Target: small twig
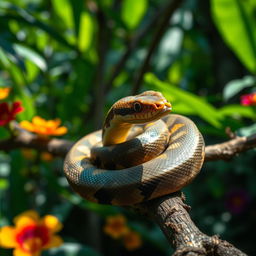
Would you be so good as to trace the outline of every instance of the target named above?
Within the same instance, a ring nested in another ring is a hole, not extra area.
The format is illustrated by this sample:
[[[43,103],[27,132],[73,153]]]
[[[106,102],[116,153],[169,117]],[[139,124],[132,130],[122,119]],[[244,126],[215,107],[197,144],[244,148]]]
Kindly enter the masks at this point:
[[[237,137],[236,133],[232,131],[230,127],[226,127],[225,132],[230,139],[233,139]]]
[[[132,95],[138,93],[140,87],[143,79],[144,74],[145,74],[148,69],[151,59],[152,56],[164,34],[165,31],[169,24],[170,18],[174,12],[180,5],[182,2],[182,0],[170,0],[166,7],[165,6],[165,11],[160,18],[155,32],[146,54],[145,60],[144,60],[136,78],[135,77],[135,82],[133,87],[132,90]]]
[[[229,160],[240,153],[256,147],[256,134],[246,137],[236,137],[226,142],[209,146],[206,147],[205,152],[205,161],[224,160]]]

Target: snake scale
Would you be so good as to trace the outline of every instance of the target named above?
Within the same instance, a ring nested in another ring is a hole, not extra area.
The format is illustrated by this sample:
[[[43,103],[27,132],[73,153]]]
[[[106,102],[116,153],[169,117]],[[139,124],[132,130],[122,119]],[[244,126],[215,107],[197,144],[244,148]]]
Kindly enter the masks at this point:
[[[183,116],[170,113],[171,105],[160,92],[147,91],[138,95],[126,97],[117,101],[109,110],[102,129],[87,135],[78,141],[71,149],[67,155],[64,164],[64,172],[69,183],[73,189],[85,199],[99,203],[117,205],[133,205],[177,191],[191,182],[201,169],[204,159],[204,140],[196,125],[189,119]]]

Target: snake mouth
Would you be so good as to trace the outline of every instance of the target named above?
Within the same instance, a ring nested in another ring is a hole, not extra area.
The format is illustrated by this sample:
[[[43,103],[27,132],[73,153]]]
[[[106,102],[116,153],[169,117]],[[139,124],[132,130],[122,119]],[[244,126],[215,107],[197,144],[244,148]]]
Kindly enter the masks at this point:
[[[161,110],[157,113],[155,114],[157,115],[153,115],[154,119],[158,119],[168,114],[169,114],[172,109],[172,107],[170,103],[168,102],[167,101],[162,109],[159,109]]]

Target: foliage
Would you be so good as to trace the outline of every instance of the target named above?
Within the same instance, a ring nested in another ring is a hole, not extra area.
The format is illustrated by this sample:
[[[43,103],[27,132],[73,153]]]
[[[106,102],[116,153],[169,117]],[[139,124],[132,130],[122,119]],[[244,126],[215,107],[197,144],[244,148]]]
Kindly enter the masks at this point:
[[[1,0],[0,5],[0,88],[11,88],[8,98],[1,99],[1,103],[20,101],[25,110],[16,116],[17,121],[31,121],[36,115],[48,120],[59,118],[69,130],[63,138],[75,141],[95,129],[99,128],[108,109],[117,99],[130,94],[158,29],[161,18],[168,1],[146,0],[135,1],[95,0],[29,0]],[[207,144],[213,144],[227,139],[225,132],[227,126],[241,135],[249,135],[255,132],[256,106],[244,106],[240,104],[240,96],[255,92],[256,84],[256,41],[255,18],[256,6],[253,0],[238,1],[222,0],[186,0],[176,11],[169,23],[151,59],[149,73],[144,74],[144,82],[140,85],[139,90],[153,89],[161,91],[172,103],[174,112],[188,116],[195,121],[203,135]],[[43,157],[44,152],[32,150],[17,149],[10,152],[0,152],[0,226],[10,225],[13,217],[28,209],[36,209],[41,215],[52,214],[58,217],[64,225],[61,235],[65,242],[63,246],[43,253],[43,255],[137,255],[170,255],[170,247],[158,227],[151,222],[127,210],[116,207],[93,204],[82,199],[71,191],[62,173],[63,159],[52,157]],[[252,238],[247,236],[255,227],[255,197],[256,197],[254,152],[248,152],[229,162],[206,163],[199,177],[185,190],[188,202],[192,207],[191,213],[196,224],[208,234],[219,234],[249,254],[255,253]],[[143,245],[137,250],[129,252],[122,244],[103,233],[103,227],[106,217],[122,213],[129,220],[129,226],[141,236]],[[0,140],[11,137],[11,127],[0,127]],[[10,251],[2,250],[0,255],[11,255]]]

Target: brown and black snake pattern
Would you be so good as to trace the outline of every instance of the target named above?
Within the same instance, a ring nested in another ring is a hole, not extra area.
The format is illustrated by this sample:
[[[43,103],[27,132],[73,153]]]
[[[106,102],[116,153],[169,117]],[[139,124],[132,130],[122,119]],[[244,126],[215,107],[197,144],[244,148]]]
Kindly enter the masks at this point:
[[[172,114],[169,114],[161,118],[168,128],[170,137],[167,147],[161,154],[146,162],[133,166],[117,170],[101,169],[91,162],[91,150],[95,145],[99,145],[102,139],[102,130],[94,132],[84,137],[74,145],[66,157],[64,164],[64,172],[71,187],[84,198],[91,201],[99,203],[117,205],[132,205],[171,193],[179,190],[192,181],[199,172],[202,166],[204,159],[204,141],[202,136],[193,122],[184,116]]]

